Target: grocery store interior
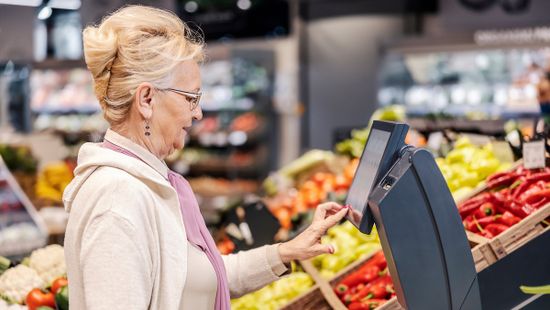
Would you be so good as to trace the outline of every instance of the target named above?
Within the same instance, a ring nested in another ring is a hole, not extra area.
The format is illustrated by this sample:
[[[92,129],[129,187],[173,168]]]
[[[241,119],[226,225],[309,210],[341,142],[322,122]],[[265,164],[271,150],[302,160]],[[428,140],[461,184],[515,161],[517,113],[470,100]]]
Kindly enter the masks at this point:
[[[189,181],[207,226],[222,255],[291,240],[310,226],[316,206],[329,200],[351,205],[360,218],[345,220],[328,230],[321,243],[334,245],[336,252],[291,263],[292,273],[258,290],[231,300],[231,309],[550,309],[550,16],[549,0],[119,0],[0,0],[0,309],[38,309],[41,294],[56,299],[52,309],[69,309],[63,244],[68,217],[62,199],[65,188],[73,180],[79,149],[86,142],[100,143],[109,127],[93,90],[93,79],[84,59],[82,29],[98,22],[106,15],[128,4],[142,4],[171,11],[204,37],[206,58],[200,65],[203,119],[193,123],[183,147],[166,158],[166,165]]]

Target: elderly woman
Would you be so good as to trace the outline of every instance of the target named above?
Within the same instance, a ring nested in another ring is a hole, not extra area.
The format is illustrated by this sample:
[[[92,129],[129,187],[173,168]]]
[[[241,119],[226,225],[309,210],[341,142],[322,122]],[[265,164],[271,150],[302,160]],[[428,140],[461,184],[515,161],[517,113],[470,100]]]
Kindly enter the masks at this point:
[[[174,151],[184,147],[184,140],[193,121],[203,118],[200,106],[201,88],[199,64],[203,56],[203,45],[180,19],[167,11],[141,6],[128,6],[105,18],[99,26],[87,27],[83,33],[86,63],[94,78],[95,92],[110,127],[102,143],[87,143],[81,147],[74,179],[64,193],[65,208],[70,213],[65,242],[65,250],[68,272],[71,309],[230,309],[230,299],[255,290],[279,278],[288,272],[288,263],[295,259],[307,259],[323,253],[334,253],[334,247],[320,243],[320,237],[346,215],[348,208],[332,203],[319,205],[310,228],[291,241],[225,256],[219,254],[201,216],[197,202],[187,180],[168,169],[163,159]]]

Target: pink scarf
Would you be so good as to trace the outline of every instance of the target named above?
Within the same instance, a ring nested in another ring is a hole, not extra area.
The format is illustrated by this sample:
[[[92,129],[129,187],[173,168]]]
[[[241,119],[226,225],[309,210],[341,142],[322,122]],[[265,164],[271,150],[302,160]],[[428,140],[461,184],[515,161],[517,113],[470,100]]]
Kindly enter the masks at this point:
[[[227,276],[224,264],[221,256],[200,212],[197,200],[188,182],[179,174],[169,170],[168,175],[168,180],[177,193],[188,241],[202,250],[207,256],[214,268],[217,278],[217,289],[215,307],[216,310],[230,310],[230,297]],[[105,139],[101,146],[140,160],[138,156],[129,151],[106,140]]]

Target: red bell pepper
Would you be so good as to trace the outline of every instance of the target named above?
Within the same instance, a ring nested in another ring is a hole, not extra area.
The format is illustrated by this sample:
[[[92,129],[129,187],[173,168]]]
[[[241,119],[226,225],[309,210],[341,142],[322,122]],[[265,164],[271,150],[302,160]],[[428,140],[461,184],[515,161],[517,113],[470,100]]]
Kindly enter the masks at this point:
[[[485,229],[494,236],[497,236],[504,231],[509,228],[509,226],[502,224],[495,223],[493,224],[487,225],[487,227]]]

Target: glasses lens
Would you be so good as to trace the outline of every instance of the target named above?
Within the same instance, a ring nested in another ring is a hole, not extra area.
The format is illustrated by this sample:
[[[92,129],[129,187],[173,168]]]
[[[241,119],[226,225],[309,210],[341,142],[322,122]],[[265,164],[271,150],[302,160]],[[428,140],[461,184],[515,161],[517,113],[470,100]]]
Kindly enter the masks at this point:
[[[198,105],[200,97],[196,97],[198,98],[189,98],[190,106],[191,104],[191,109],[192,111],[196,109]]]

